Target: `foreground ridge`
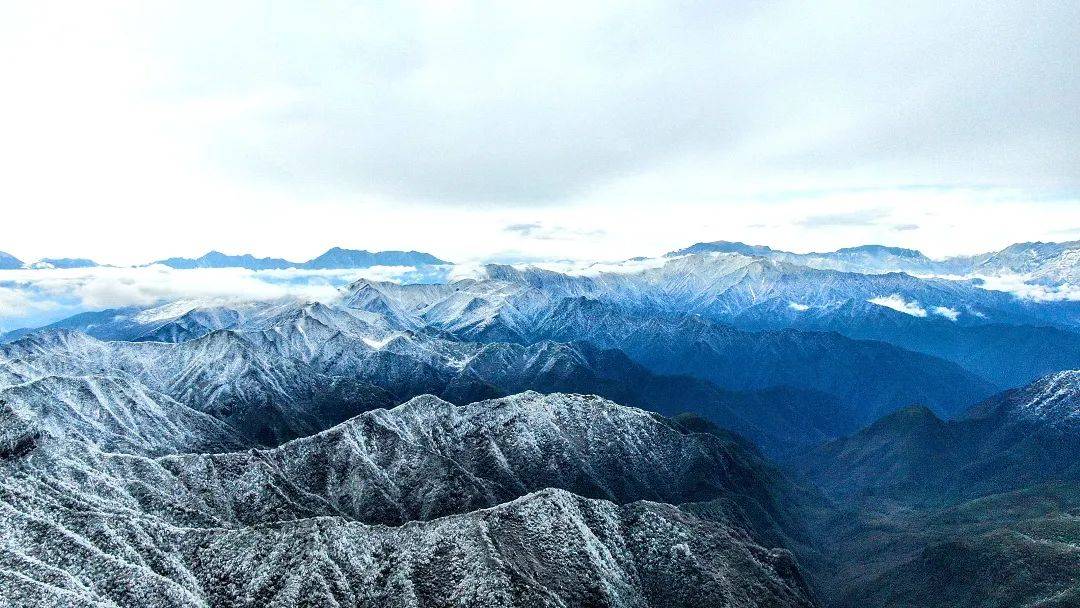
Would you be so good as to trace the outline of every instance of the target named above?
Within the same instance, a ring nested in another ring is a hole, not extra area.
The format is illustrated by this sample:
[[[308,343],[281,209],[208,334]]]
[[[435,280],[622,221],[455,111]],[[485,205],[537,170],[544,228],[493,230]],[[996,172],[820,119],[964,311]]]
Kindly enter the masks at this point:
[[[8,597],[20,605],[116,603],[125,606],[198,606],[327,604],[357,606],[461,604],[499,606],[568,605],[625,606],[812,606],[811,595],[790,552],[760,547],[738,505],[768,503],[771,493],[758,457],[721,435],[693,432],[661,416],[591,396],[527,393],[458,407],[432,396],[420,396],[392,409],[367,412],[325,431],[266,450],[212,454],[179,454],[157,457],[103,451],[81,428],[41,425],[32,442],[0,459],[0,578]],[[671,505],[641,499],[676,502],[723,499],[730,517],[700,518]],[[22,421],[39,412],[24,408]],[[5,435],[16,427],[3,420]]]

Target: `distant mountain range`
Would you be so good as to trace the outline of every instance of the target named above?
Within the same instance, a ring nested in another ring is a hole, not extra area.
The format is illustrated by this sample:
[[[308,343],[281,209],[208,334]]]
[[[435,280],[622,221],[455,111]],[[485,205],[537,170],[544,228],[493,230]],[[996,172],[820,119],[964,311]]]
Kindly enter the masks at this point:
[[[469,340],[523,342],[573,335],[619,348],[613,335],[647,335],[650,329],[673,318],[690,316],[752,332],[791,330],[839,333],[851,338],[880,341],[954,362],[1001,388],[1020,385],[1048,372],[1080,366],[1080,301],[1037,301],[983,288],[973,282],[917,277],[901,273],[867,274],[818,269],[734,253],[703,253],[674,257],[658,267],[622,272],[604,272],[585,276],[491,264],[476,278],[443,285],[401,285],[360,280],[346,296],[353,306],[383,313],[411,327],[431,326]],[[558,334],[560,323],[569,329]]]
[[[387,251],[371,252],[364,250],[352,250],[335,247],[307,262],[293,262],[280,258],[258,258],[249,254],[231,255],[213,251],[197,258],[174,257],[151,262],[177,269],[218,268],[242,268],[252,270],[291,269],[359,269],[377,266],[422,266],[451,264],[430,254],[416,251]],[[39,268],[84,268],[100,266],[92,260],[80,258],[44,258],[32,263],[26,263],[4,252],[0,252],[0,269]]]
[[[1051,286],[1080,285],[1080,241],[1017,243],[997,251],[934,260],[917,250],[879,245],[865,245],[818,253],[792,253],[767,246],[728,241],[698,243],[666,254],[668,258],[707,253],[732,253],[815,269],[867,274],[883,274],[897,272],[920,275],[981,276],[1015,275],[1035,284]],[[368,268],[374,266],[410,266],[445,265],[450,263],[430,254],[416,251],[380,251],[352,250],[335,247],[305,262],[295,262],[279,258],[258,258],[249,254],[231,255],[213,251],[197,258],[172,257],[151,262],[179,269],[236,267],[257,270],[298,268],[307,269],[331,269]],[[98,266],[91,260],[80,258],[45,258],[28,264],[11,255],[0,252],[0,269],[35,267],[76,268]]]
[[[389,251],[371,252],[364,250],[351,250],[335,247],[312,259],[301,263],[293,262],[279,258],[257,258],[248,254],[242,255],[227,255],[216,251],[212,251],[198,258],[171,258],[159,260],[153,263],[180,269],[209,268],[243,268],[253,270],[284,269],[294,268],[301,269],[338,269],[367,268],[375,266],[409,266],[444,265],[449,263],[427,253],[414,251]]]
[[[800,254],[774,249],[767,246],[749,245],[739,242],[718,241],[700,243],[666,254],[670,257],[704,253],[735,253],[791,263],[817,269],[864,273],[904,272],[913,274],[972,275],[995,275],[1011,274],[1022,275],[1042,284],[1056,285],[1065,284],[1080,285],[1080,241],[1054,243],[1034,242],[1016,243],[998,251],[966,256],[958,256],[935,260],[916,250],[878,245],[868,245],[839,249],[833,252]]]

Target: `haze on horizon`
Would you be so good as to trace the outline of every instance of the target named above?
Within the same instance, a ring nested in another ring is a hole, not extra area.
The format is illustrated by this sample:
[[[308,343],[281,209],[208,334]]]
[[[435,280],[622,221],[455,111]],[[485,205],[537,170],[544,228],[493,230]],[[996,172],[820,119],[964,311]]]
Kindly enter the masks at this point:
[[[0,105],[3,224],[0,248],[21,258],[89,257],[103,263],[134,264],[171,256],[196,256],[211,250],[306,260],[333,245],[361,249],[419,249],[452,260],[618,259],[662,253],[697,241],[738,240],[801,252],[870,243],[913,247],[937,257],[999,249],[1015,241],[1080,239],[1080,120],[1080,4],[1061,1],[1032,7],[1008,2],[918,2],[872,7],[864,3],[730,2],[545,3],[543,7],[445,1],[311,5],[304,3],[27,3],[0,8],[0,70],[8,87]]]

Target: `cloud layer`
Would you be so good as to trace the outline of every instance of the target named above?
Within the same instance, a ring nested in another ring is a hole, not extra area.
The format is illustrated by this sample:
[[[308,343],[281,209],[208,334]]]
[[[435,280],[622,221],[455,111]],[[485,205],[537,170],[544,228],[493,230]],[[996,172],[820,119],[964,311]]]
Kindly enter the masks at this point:
[[[305,299],[325,301],[336,297],[340,287],[360,278],[401,282],[420,282],[446,279],[445,275],[420,274],[414,267],[377,267],[355,270],[301,270],[297,269],[254,271],[236,268],[180,270],[156,266],[129,268],[47,269],[0,271],[0,331],[47,323],[78,312],[111,308],[140,307],[184,298],[238,301],[266,300],[292,296]]]
[[[1043,236],[1058,226],[1076,226],[1080,144],[1080,2],[1059,0],[1029,4],[1003,0],[910,2],[680,1],[485,3],[456,0],[326,3],[297,2],[56,3],[7,3],[0,11],[0,44],[6,95],[0,96],[4,221],[24,229],[0,235],[0,249],[25,257],[88,256],[119,264],[220,249],[302,258],[331,242],[352,248],[399,249],[422,247],[459,262],[467,245],[544,257],[573,246],[596,259],[655,254],[699,240],[735,239],[822,250],[885,239],[906,246],[983,250]],[[918,217],[927,186],[974,192],[975,208],[995,205],[1004,193],[1030,207],[1056,206],[1052,223],[1036,217],[1003,238],[1000,218],[968,212],[964,239],[994,241],[977,246],[941,236],[958,233],[939,218]]]

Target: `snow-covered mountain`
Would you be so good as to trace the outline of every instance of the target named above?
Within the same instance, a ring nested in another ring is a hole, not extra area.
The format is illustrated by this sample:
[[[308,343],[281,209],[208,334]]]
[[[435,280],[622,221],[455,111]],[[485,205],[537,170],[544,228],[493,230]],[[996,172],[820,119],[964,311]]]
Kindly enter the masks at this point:
[[[176,528],[148,518],[108,511],[88,517],[8,512],[2,524],[6,545],[19,550],[0,553],[5,595],[19,606],[89,605],[206,607],[253,605],[428,606],[479,605],[499,607],[556,606],[642,606],[703,607],[716,605],[807,607],[815,605],[790,553],[756,546],[725,525],[690,515],[672,506],[647,502],[620,506],[552,489],[534,493],[493,508],[394,528],[371,526],[334,517],[278,522],[243,528]]]
[[[20,605],[50,605],[60,602],[110,602],[118,605],[185,606],[330,602],[356,606],[463,603],[482,598],[486,605],[706,606],[733,602],[748,606],[812,606],[810,593],[790,552],[758,546],[750,509],[779,508],[768,480],[775,475],[739,443],[691,431],[658,416],[586,396],[528,394],[461,408],[426,396],[394,409],[372,412],[316,435],[267,451],[146,458],[136,443],[129,454],[107,451],[73,428],[49,428],[0,458],[0,563],[5,596]],[[634,500],[716,500],[712,517],[695,516],[672,505]]]
[[[670,252],[667,257],[706,253],[735,253],[791,263],[817,269],[872,274],[896,272],[919,273],[933,273],[941,271],[943,263],[934,261],[916,250],[878,245],[866,245],[839,249],[831,252],[799,254],[775,249],[767,246],[749,245],[740,242],[716,241],[698,243],[686,248]]]
[[[182,301],[157,307],[88,313],[54,324],[111,340],[184,343],[227,329],[238,335],[219,339],[217,349],[252,350],[248,358],[281,363],[256,363],[246,376],[226,383],[257,404],[248,382],[266,385],[263,395],[280,395],[282,385],[302,395],[304,386],[340,386],[340,396],[367,389],[350,384],[358,378],[401,399],[428,391],[452,398],[481,398],[541,386],[542,380],[519,359],[513,377],[485,380],[498,389],[482,393],[474,369],[466,369],[479,347],[472,343],[532,345],[543,342],[590,342],[602,348],[619,350],[657,375],[689,374],[728,391],[754,391],[784,387],[830,395],[866,423],[892,410],[918,401],[949,417],[1000,388],[1020,385],[1048,372],[1080,366],[1080,337],[1072,322],[1080,303],[1031,303],[966,282],[918,278],[900,273],[869,275],[819,270],[732,253],[677,256],[662,266],[635,272],[579,276],[536,269],[489,265],[481,277],[442,284],[401,285],[361,279],[347,288],[338,300],[315,306],[291,300],[233,305]],[[284,427],[266,431],[283,439],[302,430]],[[584,389],[565,382],[557,387],[566,390],[599,390],[597,382]],[[384,396],[356,407],[387,405]],[[345,408],[336,422],[358,411]],[[190,378],[178,377],[177,383],[191,386]],[[738,425],[743,432],[758,425]],[[175,397],[165,386],[152,385]],[[313,383],[295,377],[319,378]]]
[[[830,252],[801,254],[778,250],[765,246],[723,241],[700,243],[666,254],[671,257],[705,253],[734,253],[790,263],[817,269],[872,274],[899,272],[929,275],[933,274],[966,276],[975,275],[997,276],[1010,275],[1047,285],[1080,285],[1079,267],[1080,241],[1060,242],[1033,242],[1015,243],[1001,250],[973,255],[958,256],[935,260],[916,250],[878,245],[868,245],[840,249]]]
[[[1030,242],[1013,244],[999,251],[972,256],[966,274],[1001,275],[1015,274],[1038,283],[1048,285],[1057,285],[1068,284],[1074,286],[1080,285],[1080,241],[1058,243]]]
[[[818,270],[734,254],[706,254],[675,258],[660,268],[630,274],[610,273],[593,276],[574,276],[541,270],[493,266],[486,269],[484,278],[457,281],[443,285],[400,285],[362,280],[349,287],[338,305],[378,315],[387,327],[416,332],[443,332],[468,341],[529,343],[546,339],[566,340],[569,336],[558,328],[567,301],[582,298],[599,301],[633,313],[633,318],[615,329],[615,315],[606,315],[603,324],[582,316],[588,338],[578,333],[569,339],[588,339],[604,346],[629,350],[620,342],[598,334],[596,327],[624,336],[635,334],[643,320],[658,324],[679,316],[696,315],[756,331],[791,328],[842,333],[852,338],[882,341],[954,361],[999,387],[1019,384],[1045,373],[1080,364],[1080,349],[1074,348],[1077,337],[1068,330],[1079,303],[1035,304],[967,283],[935,279],[921,279],[902,274],[866,275]],[[239,327],[264,308],[225,310],[191,305],[141,311],[121,310],[58,323],[110,339],[185,340],[224,327]],[[1009,339],[1016,351],[998,348],[1003,339]],[[1064,324],[1062,329],[1038,327],[1052,322]],[[746,388],[738,383],[725,383],[726,388]]]
[[[790,329],[837,332],[852,338],[877,340],[954,361],[1000,387],[1020,385],[1051,371],[1080,365],[1080,301],[1038,302],[983,288],[978,282],[914,277],[901,273],[871,275],[823,270],[734,253],[709,253],[674,257],[661,266],[627,273],[607,272],[587,276],[569,275],[541,269],[487,266],[481,278],[458,281],[445,285],[401,285],[358,280],[343,301],[351,306],[381,311],[415,327],[434,327],[473,341],[529,341],[545,335],[550,315],[568,298],[594,299],[651,319],[693,315],[752,331]],[[1008,350],[1000,347],[1005,341],[1013,344]]]
[[[917,556],[941,521],[964,521],[989,496],[1079,484],[1077,440],[1080,351],[1080,303],[1023,299],[974,280],[933,279],[943,264],[909,250],[873,246],[798,256],[762,247],[716,243],[696,246],[657,262],[558,272],[532,267],[489,265],[468,278],[435,285],[358,280],[327,301],[186,300],[84,313],[43,328],[6,334],[0,342],[0,596],[16,605],[385,605],[808,606],[850,584],[845,596],[886,604],[870,579],[920,569]],[[1034,244],[963,262],[964,268],[1058,277],[1073,270],[1069,248]],[[377,254],[331,249],[310,270],[369,263]],[[289,261],[211,258],[206,263],[265,265]],[[980,556],[1010,555],[980,535]],[[403,263],[417,252],[387,252],[379,263]],[[909,581],[911,597],[928,597],[928,588]],[[785,459],[787,474],[769,464],[765,455]],[[920,520],[927,508],[953,511]]]
[[[147,327],[133,323],[132,319],[152,320],[153,334],[128,341],[101,341],[67,329],[29,335],[0,348],[0,357],[25,376],[125,373],[185,404],[233,423],[257,443],[270,444],[311,433],[371,408],[387,406],[427,392],[461,403],[528,390],[590,392],[672,415],[689,411],[752,437],[771,450],[787,444],[834,437],[861,422],[916,401],[928,403],[944,414],[955,413],[995,391],[992,385],[947,362],[875,342],[855,341],[838,335],[795,332],[743,332],[693,317],[671,319],[630,314],[618,307],[583,298],[564,299],[551,310],[538,309],[526,337],[489,328],[472,335],[476,327],[456,328],[463,336],[425,325],[422,317],[406,313],[407,302],[393,304],[370,284],[339,305],[281,302],[235,309],[188,309],[188,305],[127,313],[109,325],[88,328],[110,334]],[[519,342],[482,341],[507,335]],[[155,338],[180,342],[151,342]],[[357,303],[373,310],[352,308]]]
[[[570,275],[532,267],[486,266],[482,278],[431,286],[395,285],[360,280],[350,288],[355,299],[372,298],[371,290],[423,322],[455,331],[476,327],[478,331],[497,323],[501,330],[525,332],[537,311],[565,297],[587,297],[612,302],[633,310],[666,314],[695,314],[726,322],[749,323],[764,316],[795,324],[800,318],[839,314],[869,316],[888,311],[928,322],[945,321],[959,325],[1012,324],[1058,324],[1076,327],[1080,322],[1080,303],[1037,303],[1023,300],[1007,293],[984,289],[977,282],[915,277],[904,273],[866,274],[813,269],[785,262],[731,253],[708,253],[674,257],[659,267],[632,272],[603,272],[592,276]]]
[[[1059,430],[1080,432],[1080,370],[1066,370],[1046,376],[1027,386],[1004,393],[999,398],[990,400],[969,411],[969,418],[1001,417],[1014,422],[1054,428]]]
[[[108,450],[147,454],[235,449],[244,446],[243,438],[228,425],[211,416],[188,407],[164,395],[147,389],[137,382],[120,377],[96,376],[47,376],[30,381],[0,388],[0,402],[5,420],[5,430],[18,429],[14,435],[3,439],[6,451],[17,450],[17,446],[27,441],[33,441],[43,433],[75,438]]]

